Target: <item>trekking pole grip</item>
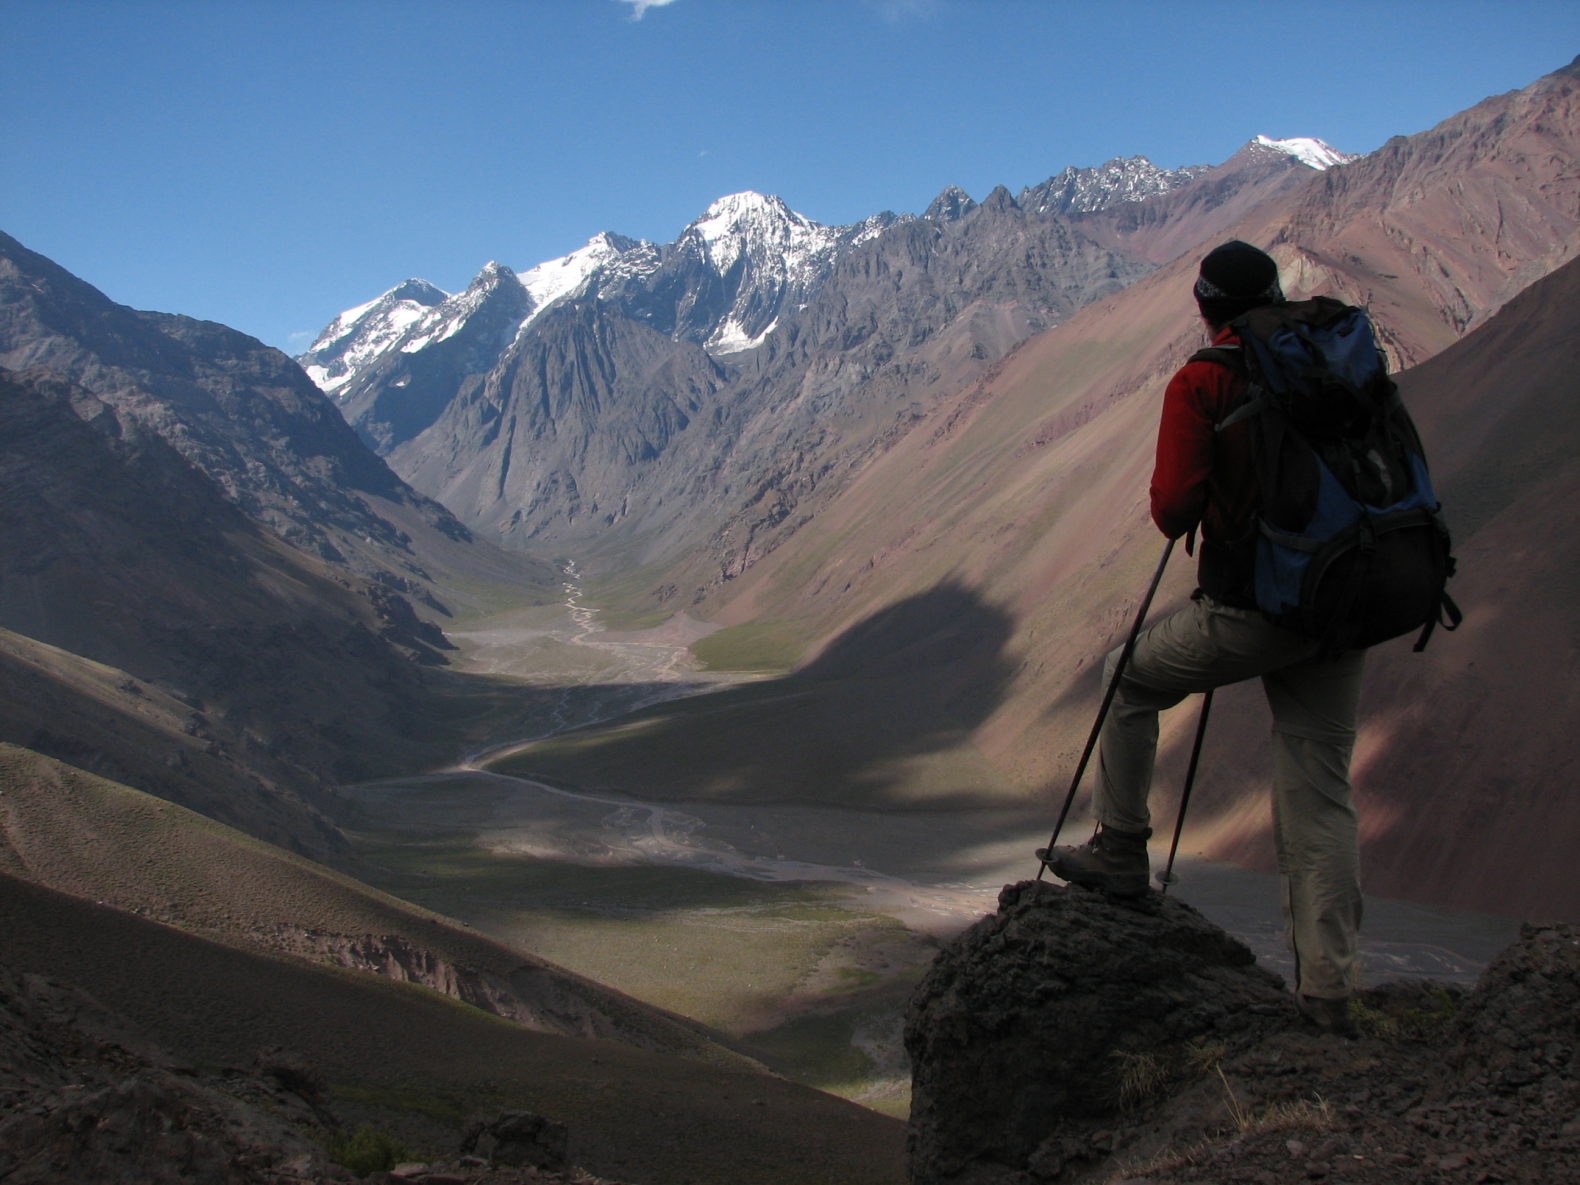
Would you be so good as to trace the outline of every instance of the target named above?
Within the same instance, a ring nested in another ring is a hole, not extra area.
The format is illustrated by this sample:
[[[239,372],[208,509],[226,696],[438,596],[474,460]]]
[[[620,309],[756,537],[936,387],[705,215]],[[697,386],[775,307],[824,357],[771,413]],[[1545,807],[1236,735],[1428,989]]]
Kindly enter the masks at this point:
[[[1046,850],[1050,854],[1062,830],[1081,780],[1097,742],[1104,721],[1117,691],[1117,687],[1130,658],[1176,542],[1176,538],[1168,538],[1148,587],[1135,616],[1133,624],[1107,687],[1096,718],[1080,758]],[[1047,867],[1046,862],[1040,865],[1037,879],[1041,879]]]

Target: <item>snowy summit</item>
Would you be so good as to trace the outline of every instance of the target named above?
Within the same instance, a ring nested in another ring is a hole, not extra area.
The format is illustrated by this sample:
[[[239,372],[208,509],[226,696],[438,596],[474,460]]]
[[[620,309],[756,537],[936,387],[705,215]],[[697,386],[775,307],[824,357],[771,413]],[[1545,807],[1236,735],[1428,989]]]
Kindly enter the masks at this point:
[[[1302,137],[1283,139],[1274,139],[1259,134],[1253,142],[1257,146],[1272,149],[1293,157],[1309,167],[1319,171],[1356,159],[1353,155],[1341,152],[1319,139]]]

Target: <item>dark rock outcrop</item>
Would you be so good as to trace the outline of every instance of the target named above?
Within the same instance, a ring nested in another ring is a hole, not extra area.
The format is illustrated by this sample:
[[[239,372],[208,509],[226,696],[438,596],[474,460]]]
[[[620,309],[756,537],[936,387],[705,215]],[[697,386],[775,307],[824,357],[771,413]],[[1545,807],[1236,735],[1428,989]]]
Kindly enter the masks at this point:
[[[1112,1151],[1112,1129],[1156,1078],[1189,1061],[1200,1048],[1247,1041],[1282,1024],[1289,1008],[1280,980],[1256,965],[1249,950],[1178,900],[1152,893],[1131,903],[1075,888],[1030,881],[1005,888],[998,912],[978,923],[941,954],[914,996],[905,1039],[913,1064],[911,1163],[914,1182],[981,1183],[1059,1180],[1066,1167],[1103,1161]]]
[[[200,1075],[133,1032],[127,1023],[72,987],[0,965],[0,1178],[21,1185],[58,1185],[65,1182],[138,1185],[269,1185],[326,1179],[330,1169],[317,1139],[318,1119],[292,1084],[242,1071]]]
[[[1528,926],[1468,995],[1424,982],[1386,984],[1360,993],[1351,1010],[1361,1035],[1351,1042],[1320,1033],[1299,1017],[1278,980],[1254,965],[1248,951],[1179,901],[1152,894],[1130,903],[1074,888],[1027,882],[1006,888],[999,908],[944,951],[914,997],[905,1037],[913,1062],[910,1170],[915,1185],[1074,1185],[1085,1183],[1260,1185],[1299,1178],[1371,1185],[1464,1181],[1547,1182],[1580,1180],[1580,929],[1569,925]]]
[[[1576,1051],[1580,1049],[1580,929],[1567,925],[1529,926],[1523,928],[1520,940],[1491,965],[1458,1014],[1455,1034],[1462,1050],[1459,1068],[1462,1077],[1483,1089],[1509,1092],[1534,1091],[1557,1098],[1568,1095],[1571,1114],[1580,1117],[1580,1093],[1577,1089]]]
[[[469,1125],[461,1145],[462,1155],[481,1155],[493,1166],[526,1167],[556,1171],[564,1169],[567,1164],[568,1133],[563,1125],[529,1112],[513,1111],[504,1113],[490,1120],[475,1120]]]
[[[321,1074],[298,1053],[277,1047],[260,1050],[250,1068],[198,1069],[147,1039],[133,1024],[72,985],[0,964],[0,1180],[21,1185],[347,1185],[357,1180],[408,1181],[416,1185],[511,1185],[596,1180],[568,1163],[569,1132],[562,1124],[524,1112],[506,1112],[471,1124],[459,1154],[430,1163],[385,1161],[394,1172],[377,1171],[367,1155],[348,1155],[354,1136],[329,1109]],[[410,1152],[399,1138],[387,1138],[385,1152]],[[364,1124],[363,1133],[391,1134]]]

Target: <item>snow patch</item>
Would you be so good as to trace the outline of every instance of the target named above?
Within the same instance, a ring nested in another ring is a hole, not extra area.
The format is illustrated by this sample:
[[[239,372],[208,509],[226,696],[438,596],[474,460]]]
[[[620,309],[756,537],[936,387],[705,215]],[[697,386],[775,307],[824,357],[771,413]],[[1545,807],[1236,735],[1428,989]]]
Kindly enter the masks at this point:
[[[704,346],[711,355],[721,356],[733,354],[752,349],[759,345],[779,325],[777,317],[756,335],[751,334],[738,318],[732,317],[724,321]]]

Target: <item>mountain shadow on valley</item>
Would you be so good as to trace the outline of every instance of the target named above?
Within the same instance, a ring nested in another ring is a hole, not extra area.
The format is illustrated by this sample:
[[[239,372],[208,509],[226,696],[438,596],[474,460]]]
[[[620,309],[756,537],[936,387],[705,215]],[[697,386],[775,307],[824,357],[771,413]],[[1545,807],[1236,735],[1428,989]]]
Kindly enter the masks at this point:
[[[1001,701],[1013,670],[1004,652],[1014,626],[1010,617],[958,581],[948,580],[879,610],[837,636],[803,666],[789,675],[644,709],[611,724],[573,732],[527,749],[493,766],[499,772],[540,777],[585,789],[611,789],[641,797],[759,804],[793,802],[839,806],[952,808],[978,804],[1004,780],[975,749],[971,734]]]

